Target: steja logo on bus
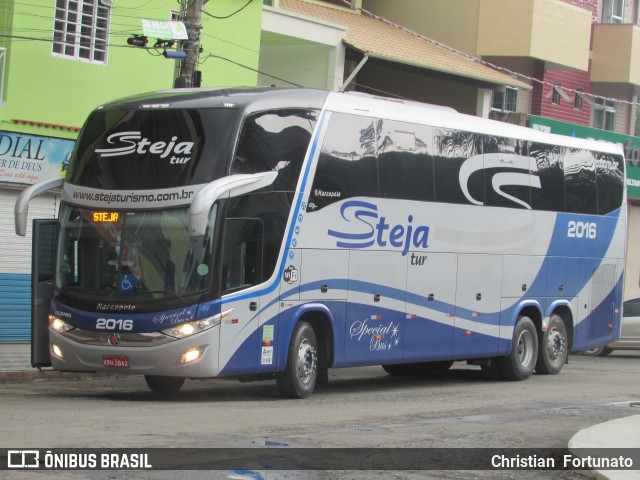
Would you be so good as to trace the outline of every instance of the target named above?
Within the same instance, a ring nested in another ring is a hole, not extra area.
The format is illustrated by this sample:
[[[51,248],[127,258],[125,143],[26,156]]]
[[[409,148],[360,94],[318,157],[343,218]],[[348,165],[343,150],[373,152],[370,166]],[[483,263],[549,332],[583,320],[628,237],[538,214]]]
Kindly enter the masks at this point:
[[[402,255],[406,256],[411,248],[423,250],[428,248],[429,226],[413,226],[413,215],[408,215],[407,224],[403,225],[390,225],[384,216],[379,216],[377,205],[367,202],[354,200],[345,202],[341,207],[341,216],[347,222],[356,224],[347,232],[329,229],[327,233],[331,236],[337,238],[336,246],[340,248],[368,248],[375,244],[382,248],[388,246],[402,250]]]
[[[472,204],[484,206],[484,202],[475,199],[469,191],[468,182],[472,174],[483,169],[507,169],[515,171],[500,171],[491,178],[491,185],[496,193],[506,199],[527,209],[531,209],[531,205],[525,201],[503,191],[503,187],[514,186],[521,186],[533,188],[541,188],[540,178],[536,175],[538,169],[535,159],[531,157],[513,154],[497,153],[487,153],[470,157],[464,162],[459,171],[459,178],[460,186],[464,195]],[[519,174],[516,170],[523,172]]]
[[[96,149],[96,153],[103,157],[111,157],[128,155],[133,153],[158,155],[161,158],[169,158],[169,164],[183,164],[190,161],[194,142],[177,142],[177,136],[173,136],[170,142],[159,141],[157,142],[152,142],[147,138],[142,136],[141,132],[132,131],[111,134],[107,139],[107,143],[115,146],[110,148]]]

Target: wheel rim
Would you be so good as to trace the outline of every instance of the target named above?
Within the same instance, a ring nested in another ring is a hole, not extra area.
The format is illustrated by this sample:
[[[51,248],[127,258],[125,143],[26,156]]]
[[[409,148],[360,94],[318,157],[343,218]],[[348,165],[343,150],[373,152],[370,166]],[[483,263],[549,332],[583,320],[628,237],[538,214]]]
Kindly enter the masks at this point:
[[[315,375],[317,368],[317,349],[311,344],[309,340],[305,338],[301,343],[298,352],[296,369],[299,380],[303,384],[307,384],[311,382]]]
[[[550,330],[548,334],[546,346],[547,355],[550,361],[556,363],[560,361],[564,358],[566,350],[566,341],[564,336],[559,329],[553,328],[555,329]]]
[[[532,333],[528,330],[523,330],[520,334],[518,338],[517,351],[517,356],[519,364],[523,367],[528,367],[533,359],[534,341]]]

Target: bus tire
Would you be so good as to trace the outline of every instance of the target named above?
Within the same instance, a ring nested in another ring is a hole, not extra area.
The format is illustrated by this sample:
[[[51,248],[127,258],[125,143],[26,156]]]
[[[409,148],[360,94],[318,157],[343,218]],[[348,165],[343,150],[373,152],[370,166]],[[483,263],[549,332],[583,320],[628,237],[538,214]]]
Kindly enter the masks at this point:
[[[506,356],[497,358],[497,363],[502,379],[510,381],[519,381],[527,379],[533,372],[536,365],[538,353],[538,337],[534,322],[528,317],[522,316],[517,319],[514,329],[511,353]]]
[[[299,399],[308,398],[313,392],[318,376],[318,349],[316,336],[314,331],[310,324],[302,321],[298,323],[294,329],[287,356],[287,362],[285,370],[276,375],[276,382],[281,394],[286,397]]]
[[[568,339],[566,327],[562,319],[559,315],[553,314],[549,320],[547,331],[541,333],[539,340],[539,346],[538,357],[535,369],[536,373],[543,374],[558,374],[562,369],[567,360],[568,354]]]
[[[145,380],[148,386],[153,392],[161,394],[172,394],[179,391],[185,382],[185,378],[181,377],[162,376],[152,375],[145,375]]]

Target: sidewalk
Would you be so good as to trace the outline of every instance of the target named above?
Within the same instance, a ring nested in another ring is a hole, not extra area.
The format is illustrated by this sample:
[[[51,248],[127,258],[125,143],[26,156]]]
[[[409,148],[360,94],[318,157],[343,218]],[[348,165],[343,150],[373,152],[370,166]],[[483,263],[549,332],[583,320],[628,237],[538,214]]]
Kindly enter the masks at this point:
[[[640,415],[629,416],[589,427],[578,432],[570,440],[568,446],[572,452],[582,449],[607,448],[631,448],[640,449]],[[0,382],[29,381],[37,379],[66,378],[79,378],[95,375],[90,373],[56,372],[47,367],[40,370],[31,367],[30,358],[30,344],[0,344]],[[599,480],[640,480],[640,464],[636,470],[607,470],[581,471],[580,473]]]

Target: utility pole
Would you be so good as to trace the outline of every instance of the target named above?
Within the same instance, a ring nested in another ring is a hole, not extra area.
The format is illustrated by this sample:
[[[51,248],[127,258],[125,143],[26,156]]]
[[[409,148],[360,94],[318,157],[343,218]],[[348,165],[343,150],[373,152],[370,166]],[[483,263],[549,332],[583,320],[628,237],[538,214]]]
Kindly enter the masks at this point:
[[[188,40],[181,41],[182,50],[186,55],[179,65],[179,70],[174,81],[174,88],[185,88],[200,87],[200,81],[198,69],[198,58],[200,47],[201,19],[204,0],[182,0],[181,7],[181,16],[185,24],[188,36]]]

